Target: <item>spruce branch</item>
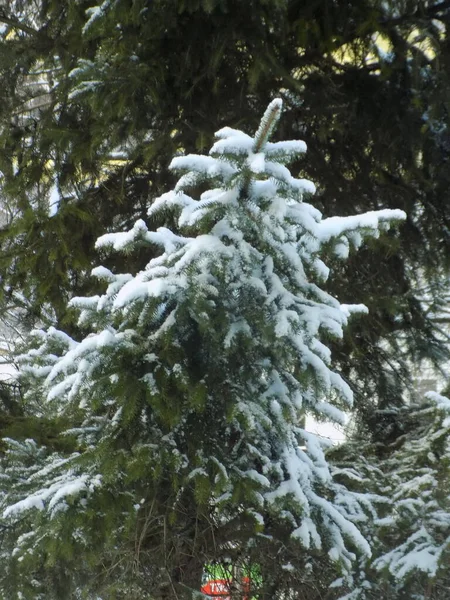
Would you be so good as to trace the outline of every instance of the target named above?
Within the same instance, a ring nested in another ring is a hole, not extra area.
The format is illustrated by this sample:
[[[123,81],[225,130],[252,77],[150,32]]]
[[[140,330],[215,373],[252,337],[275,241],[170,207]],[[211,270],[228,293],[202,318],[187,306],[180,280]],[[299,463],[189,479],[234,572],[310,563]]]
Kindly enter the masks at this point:
[[[39,31],[28,25],[6,14],[4,10],[0,10],[0,22],[10,26],[14,29],[17,29],[24,32],[34,36],[39,35]]]
[[[256,154],[262,152],[281,115],[283,101],[279,98],[275,98],[268,106],[261,120],[254,137],[253,153]],[[251,178],[250,171],[244,176],[241,187],[240,196],[242,198],[247,197]]]
[[[255,136],[255,144],[253,150],[255,154],[261,152],[268,140],[280,117],[282,109],[282,100],[279,98],[275,98],[268,106],[262,118]]]

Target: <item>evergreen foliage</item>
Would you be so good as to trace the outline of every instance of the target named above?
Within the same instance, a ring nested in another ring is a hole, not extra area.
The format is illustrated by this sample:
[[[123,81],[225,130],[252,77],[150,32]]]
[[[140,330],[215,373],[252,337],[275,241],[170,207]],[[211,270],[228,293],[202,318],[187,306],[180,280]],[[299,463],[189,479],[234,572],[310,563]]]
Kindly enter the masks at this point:
[[[430,392],[424,405],[411,410],[409,418],[415,426],[406,436],[398,441],[399,448],[387,462],[388,486],[384,491],[391,501],[393,510],[389,517],[380,521],[378,537],[385,551],[373,562],[378,572],[385,572],[389,575],[391,592],[399,598],[438,598],[446,596],[448,585],[447,567],[449,547],[450,506],[449,501],[449,482],[450,449],[449,427],[450,402],[447,398]]]
[[[71,423],[65,434],[75,440],[63,450],[45,449],[30,441],[12,443],[3,469],[8,482],[3,517],[9,529],[4,584],[23,598],[58,597],[62,576],[66,597],[145,598],[183,598],[199,590],[204,565],[229,562],[239,568],[257,565],[262,574],[256,594],[264,599],[288,592],[299,600],[318,574],[323,580],[340,572],[349,575],[356,556],[370,555],[370,547],[358,528],[373,512],[371,494],[351,490],[334,478],[324,453],[324,441],[301,426],[305,414],[341,423],[344,409],[352,404],[352,393],[346,382],[332,369],[327,340],[341,337],[350,314],[367,311],[362,305],[342,305],[322,288],[330,273],[324,261],[331,257],[347,258],[349,251],[406,217],[402,211],[388,209],[355,216],[326,218],[306,200],[316,191],[310,180],[294,178],[285,165],[306,151],[304,141],[272,142],[268,141],[280,115],[282,102],[272,100],[254,137],[228,127],[221,129],[208,157],[188,154],[174,158],[170,168],[182,174],[173,190],[153,201],[148,216],[151,223],[163,214],[176,223],[175,232],[163,226],[151,231],[141,219],[127,232],[109,233],[98,238],[97,249],[131,253],[138,250],[153,258],[137,273],[116,273],[101,265],[92,273],[107,285],[104,294],[72,298],[71,305],[79,311],[78,327],[86,332],[80,342],[55,327],[34,332],[34,347],[20,358],[29,397],[45,397],[49,412]],[[203,188],[197,199],[186,194]]]
[[[428,392],[424,403],[400,409],[398,419],[402,424],[403,431],[392,444],[375,446],[361,440],[352,441],[335,451],[335,456],[328,459],[335,464],[336,473],[340,471],[337,465],[347,466],[343,473],[345,482],[353,489],[371,491],[374,504],[378,511],[378,518],[362,529],[372,546],[373,554],[368,562],[363,560],[347,580],[343,579],[340,583],[346,585],[349,593],[342,597],[348,600],[441,600],[448,596],[449,577],[448,572],[450,513],[449,497],[450,421],[449,417],[450,403],[449,399],[434,392]],[[349,465],[354,469],[352,482],[348,479]]]
[[[448,106],[449,84],[448,1],[356,0],[352,2],[257,0],[245,3],[235,0],[132,0],[11,1],[1,3],[0,68],[2,83],[0,110],[0,161],[2,197],[7,225],[0,234],[3,306],[19,303],[26,315],[25,328],[40,319],[77,334],[74,312],[66,308],[70,296],[100,292],[96,281],[88,275],[99,259],[93,248],[98,235],[131,226],[137,218],[145,218],[149,199],[172,187],[173,179],[166,168],[175,151],[194,152],[208,149],[214,132],[225,124],[257,126],[256,118],[274,95],[282,95],[286,107],[282,130],[307,140],[311,153],[304,174],[321,184],[315,205],[325,214],[353,214],[386,207],[403,208],[409,216],[399,238],[384,238],[383,244],[362,249],[329,285],[329,292],[348,302],[355,297],[369,307],[369,317],[353,321],[342,344],[333,347],[334,354],[354,390],[360,417],[370,422],[373,405],[400,402],[408,377],[405,359],[442,358],[446,348],[439,343],[439,329],[423,308],[424,287],[432,301],[440,301],[440,283],[448,274]],[[144,267],[148,258],[137,253],[110,257],[108,267],[133,272]]]
[[[410,384],[407,360],[445,359],[449,242],[449,1],[417,1],[189,0],[0,0],[0,170],[1,174],[0,285],[1,348],[12,361],[9,342],[43,325],[20,387],[0,382],[0,420],[4,508],[10,507],[2,526],[0,598],[110,598],[180,597],[198,586],[205,563],[265,573],[254,595],[309,600],[340,597],[375,600],[446,599],[447,430],[445,401],[436,397],[423,407],[402,408],[404,388]],[[225,124],[257,128],[257,118],[274,95],[283,97],[284,115],[278,131],[307,140],[309,161],[302,163],[302,144],[269,143],[261,129],[254,139],[224,129],[211,157],[191,158],[211,145],[214,132]],[[354,437],[338,450],[327,450],[301,427],[304,414],[339,421],[352,395],[334,372],[339,372],[354,392]],[[270,497],[289,478],[282,448],[292,448],[310,493],[303,504],[294,496]],[[374,214],[343,222],[320,216],[361,214],[388,207],[404,209],[409,217],[397,233],[390,232],[374,242],[377,228],[388,224]],[[301,202],[302,226],[287,198],[309,198],[312,184],[292,178],[283,167],[292,158],[291,171],[320,182],[313,206]],[[358,534],[350,527],[345,536],[330,516],[336,510],[359,530],[372,548],[372,558],[357,556]],[[251,287],[254,267],[268,291],[276,275],[287,294],[263,303],[263,287]],[[366,304],[370,313],[348,316],[334,299]],[[309,511],[319,537],[307,539],[304,516]],[[299,363],[290,330],[312,361]],[[216,253],[201,252],[198,243],[214,236]],[[418,550],[435,560],[419,565],[410,560]],[[285,256],[283,243],[295,245],[300,257]],[[294,278],[300,260],[306,275],[305,286]],[[261,264],[262,256],[274,256],[273,271]],[[177,169],[182,173],[176,193],[162,194],[174,186]],[[248,470],[241,463],[250,445],[253,452]],[[360,248],[342,263],[342,256],[352,244]],[[238,281],[232,268],[238,261],[244,279]],[[313,321],[305,307],[319,309]],[[278,381],[272,373],[287,364]],[[217,227],[224,220],[230,223],[228,232]],[[271,386],[282,399],[264,392]],[[176,310],[177,323],[166,321]]]

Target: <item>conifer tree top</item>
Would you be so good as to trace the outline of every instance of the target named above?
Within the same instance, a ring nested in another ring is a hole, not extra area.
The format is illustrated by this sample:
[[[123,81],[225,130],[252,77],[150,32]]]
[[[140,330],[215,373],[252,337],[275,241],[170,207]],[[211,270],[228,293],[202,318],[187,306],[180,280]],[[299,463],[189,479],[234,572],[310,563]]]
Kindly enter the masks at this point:
[[[155,490],[171,490],[157,502],[161,508],[179,504],[181,498],[217,523],[216,540],[226,531],[226,524],[238,518],[247,549],[257,545],[259,536],[285,536],[306,551],[325,552],[344,569],[350,570],[355,551],[370,555],[370,546],[358,529],[371,503],[366,496],[351,492],[334,480],[324,452],[327,443],[303,428],[303,417],[307,414],[341,423],[343,408],[352,404],[352,394],[347,382],[334,371],[327,339],[341,337],[350,314],[365,307],[343,305],[321,287],[331,272],[324,262],[332,252],[344,258],[350,247],[358,248],[367,236],[378,237],[379,231],[404,218],[403,211],[384,210],[356,216],[326,218],[307,201],[316,189],[310,180],[293,177],[285,165],[307,150],[303,141],[269,142],[269,137],[280,115],[282,104],[277,98],[269,106],[254,137],[227,127],[220,130],[209,156],[186,155],[174,158],[170,167],[181,173],[175,188],[155,200],[148,211],[152,222],[170,217],[175,227],[152,230],[140,219],[130,231],[106,234],[97,240],[98,249],[130,252],[147,247],[158,254],[138,273],[116,273],[98,266],[93,273],[108,286],[102,295],[72,299],[71,305],[80,310],[80,326],[90,331],[80,342],[55,329],[36,332],[36,346],[23,358],[25,375],[34,378],[54,410],[75,424],[70,430],[82,450],[64,461],[55,455],[33,477],[38,489],[27,487],[25,497],[16,497],[5,507],[4,516],[15,519],[35,508],[48,517],[53,527],[66,526],[60,515],[89,515],[89,509],[123,477],[121,459],[129,452],[127,464],[157,483]],[[129,513],[133,523],[137,498],[125,487],[119,495],[123,499],[117,520]],[[223,539],[223,556],[242,544],[233,538]],[[35,538],[30,536],[16,553],[25,552]],[[206,189],[197,199],[187,192]]]

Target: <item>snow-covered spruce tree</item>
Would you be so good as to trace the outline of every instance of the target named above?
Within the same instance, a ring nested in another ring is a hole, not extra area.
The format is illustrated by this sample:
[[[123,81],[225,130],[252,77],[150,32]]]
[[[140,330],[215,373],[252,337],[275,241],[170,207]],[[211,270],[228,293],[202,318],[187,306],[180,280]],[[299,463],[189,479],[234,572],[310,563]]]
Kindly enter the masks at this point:
[[[374,498],[378,497],[379,518],[361,529],[371,543],[372,555],[370,559],[362,559],[358,568],[340,581],[347,591],[340,600],[445,600],[450,588],[450,575],[448,565],[450,548],[450,399],[430,391],[422,404],[400,408],[398,416],[405,432],[394,442],[383,447],[359,440],[353,440],[333,452],[334,472],[339,461],[344,463],[347,483],[351,464],[355,470],[353,480],[348,487],[372,492]]]
[[[439,599],[448,597],[450,580],[448,565],[450,551],[450,399],[433,392],[429,392],[423,405],[414,407],[408,416],[413,428],[397,441],[398,446],[385,465],[388,477],[388,487],[382,491],[392,501],[390,514],[378,523],[377,535],[379,548],[373,564],[374,569],[387,579],[385,598],[395,598],[399,600],[413,600]]]
[[[371,552],[357,526],[370,509],[370,499],[332,480],[321,439],[302,428],[305,413],[339,422],[352,401],[349,386],[331,369],[327,338],[340,337],[350,312],[364,308],[343,306],[320,287],[330,273],[323,260],[329,253],[345,257],[350,248],[405,217],[403,212],[387,210],[351,217],[326,219],[303,198],[315,192],[311,181],[293,178],[285,165],[307,150],[303,141],[268,142],[281,112],[281,100],[272,101],[254,137],[229,128],[220,129],[209,156],[176,157],[170,167],[182,174],[174,190],[158,198],[149,209],[150,223],[162,218],[176,222],[176,232],[163,227],[153,231],[139,220],[130,232],[105,234],[97,242],[98,249],[124,252],[160,248],[162,253],[137,274],[115,274],[101,266],[92,272],[108,285],[103,296],[73,299],[71,304],[80,310],[80,325],[90,332],[80,342],[55,329],[35,332],[35,345],[23,358],[23,377],[32,381],[31,394],[43,393],[49,406],[73,424],[68,433],[77,438],[77,452],[49,456],[18,499],[17,491],[5,499],[4,519],[10,528],[25,521],[30,529],[16,540],[10,571],[33,578],[33,556],[47,557],[40,567],[49,572],[63,562],[72,574],[71,592],[96,590],[106,598],[188,597],[199,588],[204,564],[228,561],[240,566],[256,563],[261,572],[254,594],[272,598],[288,587],[292,597],[303,598],[315,567],[329,561],[345,573],[356,554]],[[198,201],[186,194],[191,190],[205,190]],[[83,561],[96,576],[86,579]]]

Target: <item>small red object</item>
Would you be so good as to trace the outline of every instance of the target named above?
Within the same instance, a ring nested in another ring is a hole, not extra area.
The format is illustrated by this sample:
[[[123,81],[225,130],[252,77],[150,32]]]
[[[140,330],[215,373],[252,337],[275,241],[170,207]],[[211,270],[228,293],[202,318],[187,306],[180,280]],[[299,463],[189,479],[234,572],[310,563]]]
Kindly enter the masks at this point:
[[[211,580],[205,583],[201,588],[201,592],[206,595],[223,600],[231,600],[230,593],[230,581],[226,579],[217,579],[215,580]],[[248,600],[248,596],[250,589],[250,579],[247,577],[243,577],[242,582],[242,589],[245,595],[243,596],[242,600]]]
[[[214,597],[219,597],[225,600],[230,600],[230,596],[229,581],[225,579],[218,579],[216,580],[212,580],[203,585],[201,589],[201,592],[209,596]]]

